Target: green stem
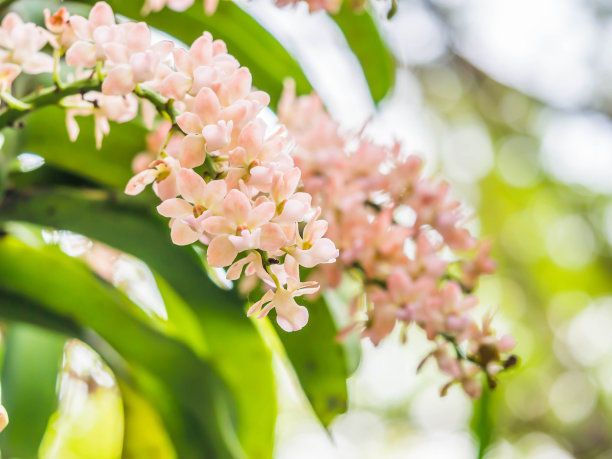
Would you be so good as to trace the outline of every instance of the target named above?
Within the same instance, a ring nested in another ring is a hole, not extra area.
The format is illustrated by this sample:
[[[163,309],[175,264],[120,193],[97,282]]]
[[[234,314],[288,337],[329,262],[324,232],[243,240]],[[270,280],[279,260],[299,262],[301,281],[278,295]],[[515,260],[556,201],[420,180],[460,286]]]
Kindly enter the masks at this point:
[[[454,337],[443,333],[439,335],[441,337],[453,346],[458,359],[468,361],[480,367],[486,374],[487,372],[486,366],[472,357],[466,354],[461,350]]]
[[[180,130],[177,125],[173,125],[168,132],[165,139],[163,144],[159,153],[164,152],[170,141],[172,137],[175,133],[180,132]]]
[[[96,62],[95,71],[96,76],[99,81],[104,81],[103,64],[101,60],[97,60]]]
[[[149,100],[154,105],[160,115],[174,124],[176,124],[176,117],[178,117],[180,113],[174,108],[173,99],[165,99],[158,93],[140,85],[136,85],[134,91],[135,94],[140,97]]]
[[[60,61],[61,53],[59,49],[54,49],[53,52],[53,59],[54,63],[53,68],[53,79],[55,84],[57,88],[62,89],[63,86],[61,81],[60,74]]]
[[[32,105],[18,99],[13,96],[8,92],[0,92],[0,98],[8,105],[9,109],[20,111],[26,111],[32,108]]]
[[[260,249],[256,249],[257,252],[261,255],[262,259],[262,263],[266,271],[271,277],[273,280],[275,284],[277,289],[281,288],[278,278],[271,269],[271,266],[269,261],[269,257],[266,251]]]
[[[213,180],[216,179],[219,172],[216,167],[215,162],[215,158],[207,152],[206,155],[204,165],[205,175],[206,175],[210,176]]]
[[[16,109],[10,106],[0,114],[0,129],[9,126],[22,117],[33,110],[47,106],[56,104],[65,97],[93,90],[100,90],[101,83],[96,79],[85,79],[76,81],[65,86],[61,89],[55,86],[46,88],[36,93],[31,94],[20,101],[29,107],[23,110]]]
[[[33,93],[20,100],[15,98],[7,93],[2,93],[0,97],[8,103],[9,107],[0,113],[0,129],[12,125],[19,119],[30,112],[51,105],[56,105],[65,97],[77,94],[82,94],[89,91],[101,91],[101,80],[95,77],[80,80],[61,86],[56,85],[43,89],[39,92]],[[179,112],[173,107],[172,100],[167,100],[157,93],[146,88],[136,86],[134,92],[137,96],[150,101],[164,118],[169,119],[174,125]]]
[[[475,402],[474,407],[473,414],[470,427],[476,438],[478,446],[478,451],[477,458],[482,459],[485,455],[486,451],[490,444],[493,437],[494,425],[494,419],[491,410],[491,401],[492,393],[485,383],[483,386],[483,392],[481,398]]]

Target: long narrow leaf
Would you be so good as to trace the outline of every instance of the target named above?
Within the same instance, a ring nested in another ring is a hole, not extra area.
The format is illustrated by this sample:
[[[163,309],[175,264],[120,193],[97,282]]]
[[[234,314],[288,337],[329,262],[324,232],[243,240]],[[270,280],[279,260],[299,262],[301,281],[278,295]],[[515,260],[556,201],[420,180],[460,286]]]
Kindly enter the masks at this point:
[[[348,367],[343,346],[335,341],[335,337],[338,332],[330,311],[322,297],[308,304],[309,316],[309,322],[307,326],[297,332],[287,333],[276,326],[277,331],[308,398],[317,416],[325,426],[329,425],[335,416],[346,411],[348,402],[347,387]]]
[[[351,7],[351,1],[344,1],[341,10],[332,17],[342,31],[351,49],[358,59],[360,63],[369,86],[372,97],[376,103],[384,98],[393,85],[395,64],[393,56],[384,41],[369,10],[355,12]]]
[[[2,388],[3,402],[10,415],[11,422],[0,438],[0,443],[3,454],[7,457],[33,458],[37,456],[38,447],[49,419],[56,407],[56,379],[61,365],[65,336],[27,324],[11,323],[6,336],[4,362],[2,372]]]
[[[0,210],[0,219],[21,220],[78,232],[142,259],[152,270],[160,275],[162,293],[167,282],[193,310],[206,338],[207,357],[219,370],[231,389],[238,406],[238,434],[245,449],[252,457],[271,458],[276,412],[276,398],[270,352],[252,323],[244,315],[242,300],[233,292],[221,290],[208,278],[196,253],[189,248],[175,246],[170,242],[167,226],[163,219],[156,218],[140,205],[139,200],[102,192],[78,193],[57,190],[19,196],[8,195]],[[257,396],[253,396],[245,381],[255,381],[260,385]],[[177,313],[189,318],[187,311],[168,310],[169,318],[175,321]],[[185,323],[185,327],[194,327]]]
[[[129,300],[117,291],[107,286],[78,261],[63,254],[57,248],[49,246],[31,247],[11,236],[4,236],[0,241],[0,257],[4,261],[0,266],[0,288],[26,297],[53,311],[66,316],[93,329],[130,363],[145,368],[165,383],[197,421],[203,440],[201,446],[209,455],[224,457],[235,457],[239,456],[228,432],[220,421],[225,409],[219,405],[224,386],[210,367],[200,360],[184,345],[148,327],[128,312]]]
[[[82,130],[78,138],[74,143],[69,140],[65,125],[63,110],[55,107],[48,107],[30,114],[24,119],[25,125],[20,137],[20,152],[34,153],[43,157],[46,162],[72,173],[107,186],[123,189],[132,174],[130,165],[133,157],[140,151],[145,150],[145,129],[134,122],[112,125],[111,135],[105,138],[100,150],[95,149],[93,117],[78,118]],[[53,140],[50,141],[49,133],[53,133]]]
[[[137,200],[100,192],[86,194],[55,190],[9,195],[0,209],[0,218],[27,221],[67,229],[87,235],[140,258],[163,277],[190,304],[195,306],[205,332],[213,361],[218,358],[219,368],[229,383],[245,399],[237,398],[238,406],[248,406],[259,414],[254,418],[246,412],[241,412],[239,431],[244,445],[257,444],[257,438],[245,443],[250,436],[241,429],[251,426],[250,434],[271,440],[273,433],[269,417],[275,406],[274,393],[268,385],[272,376],[262,369],[266,353],[251,323],[245,318],[241,300],[235,291],[220,290],[207,278],[195,253],[189,249],[170,245],[167,226],[140,206]],[[347,401],[346,378],[350,371],[344,347],[335,341],[337,328],[327,307],[321,300],[310,307],[311,318],[306,328],[296,333],[278,332],[302,386],[322,422],[327,425],[334,416],[345,409]],[[244,379],[260,381],[257,398],[247,391],[239,391],[244,385]]]

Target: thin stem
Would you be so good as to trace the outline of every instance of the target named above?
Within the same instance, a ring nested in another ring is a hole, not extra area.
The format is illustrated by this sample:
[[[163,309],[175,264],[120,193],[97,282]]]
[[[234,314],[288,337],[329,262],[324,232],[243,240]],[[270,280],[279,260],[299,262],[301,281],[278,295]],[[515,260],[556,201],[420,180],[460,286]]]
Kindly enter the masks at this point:
[[[273,280],[275,284],[277,289],[281,288],[279,279],[278,278],[272,270],[271,265],[269,261],[269,257],[266,251],[260,249],[256,249],[257,252],[261,255],[262,259],[262,263],[266,272],[270,275]]]
[[[59,49],[54,49],[53,52],[53,79],[55,84],[58,89],[62,89],[62,84],[60,76],[60,61],[61,53]]]
[[[17,110],[23,112],[28,110],[32,108],[32,105],[26,102],[20,100],[14,97],[8,92],[0,92],[0,98],[8,105],[9,109]]]
[[[46,88],[37,93],[33,93],[24,98],[21,102],[27,104],[27,108],[21,109],[17,109],[9,105],[9,108],[0,113],[0,129],[9,126],[32,110],[59,103],[64,98],[71,95],[82,93],[93,90],[99,90],[101,84],[99,80],[95,79],[85,79],[76,81],[66,85],[61,89],[55,86]]]
[[[206,155],[204,164],[205,174],[206,175],[210,176],[213,180],[216,179],[219,172],[216,167],[214,157],[207,152]]]
[[[59,87],[56,85],[46,88],[38,92],[30,94],[21,100],[14,98],[10,93],[1,93],[0,97],[6,102],[9,107],[0,113],[0,129],[11,125],[20,118],[32,111],[46,106],[59,104],[62,99],[68,96],[79,94],[83,94],[89,91],[100,91],[102,80],[92,74],[92,77],[72,82]],[[146,88],[136,86],[134,93],[138,96],[151,102],[162,116],[170,120],[174,125],[179,112],[173,107],[172,100],[167,100],[157,93]]]
[[[158,93],[147,88],[137,84],[135,87],[134,92],[139,97],[149,100],[155,107],[160,115],[171,122],[174,126],[176,123],[176,117],[178,117],[180,113],[174,107],[174,103],[173,99],[165,99]]]
[[[103,81],[104,80],[104,76],[102,64],[102,61],[98,60],[96,62],[95,73],[99,81]]]
[[[162,146],[160,150],[160,153],[165,151],[165,150],[174,134],[179,131],[179,128],[175,125],[173,125],[168,132]]]
[[[456,353],[458,359],[462,360],[466,360],[471,362],[482,368],[486,373],[486,366],[482,364],[482,363],[467,355],[461,350],[454,337],[446,334],[440,334],[441,337],[448,342],[453,346]]]

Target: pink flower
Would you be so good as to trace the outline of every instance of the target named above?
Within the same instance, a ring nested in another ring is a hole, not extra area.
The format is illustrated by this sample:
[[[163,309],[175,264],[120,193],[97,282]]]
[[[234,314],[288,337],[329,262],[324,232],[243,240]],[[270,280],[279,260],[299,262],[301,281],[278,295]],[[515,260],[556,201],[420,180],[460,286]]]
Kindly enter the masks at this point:
[[[135,118],[138,112],[138,104],[136,99],[132,94],[126,97],[112,96],[106,96],[97,92],[91,91],[82,96],[78,95],[66,97],[63,103],[73,108],[66,109],[66,121],[68,133],[71,140],[74,141],[78,138],[79,132],[79,127],[75,119],[76,116],[94,116],[96,147],[101,148],[103,137],[109,134],[110,130],[109,120],[121,123],[129,121]]]
[[[266,316],[272,308],[275,308],[277,313],[277,323],[284,331],[296,331],[304,327],[308,321],[308,310],[303,306],[298,305],[293,298],[302,295],[315,293],[319,288],[315,282],[299,282],[289,277],[288,282],[287,289],[280,287],[274,292],[269,289],[261,299],[250,307],[247,313],[248,317],[257,313],[257,318],[262,318]]]
[[[315,215],[308,223],[305,227],[303,233],[303,238],[297,235],[296,247],[287,248],[287,253],[291,254],[302,267],[311,268],[319,264],[326,263],[333,263],[340,254],[334,243],[330,239],[321,237],[325,234],[327,227],[327,222],[316,219],[320,213],[320,209],[317,209]]]
[[[235,189],[229,191],[223,202],[223,216],[212,216],[206,219],[203,223],[204,230],[216,236],[211,242],[208,253],[208,260],[211,265],[222,267],[231,264],[238,252],[254,249],[268,250],[272,251],[277,250],[285,244],[284,234],[277,224],[269,223],[275,212],[275,206],[271,201],[261,200],[255,206],[243,192]]]
[[[336,285],[346,269],[360,272],[364,287],[352,303],[362,304],[368,319],[349,328],[357,330],[377,344],[394,329],[397,322],[416,323],[426,330],[429,339],[451,339],[458,343],[466,341],[472,357],[479,360],[479,354],[494,356],[486,364],[489,378],[500,366],[500,351],[510,349],[511,339],[500,341],[488,330],[488,322],[480,329],[469,314],[477,299],[461,291],[472,288],[480,275],[493,271],[494,265],[488,257],[488,246],[478,246],[478,241],[464,227],[466,220],[459,202],[451,198],[448,184],[423,176],[421,158],[404,154],[399,142],[388,146],[375,143],[360,132],[356,133],[343,130],[329,115],[316,95],[295,98],[293,85],[288,84],[279,105],[279,117],[297,143],[291,154],[301,174],[302,190],[312,196],[313,204],[321,207],[325,220],[309,222],[302,237],[295,231],[295,244],[282,249],[305,267],[316,267],[311,277],[325,280],[327,285]],[[280,211],[300,193],[292,195],[295,179],[284,169],[277,180],[274,170],[248,165],[245,182],[260,187],[270,187],[270,193]],[[454,376],[451,383],[460,383],[471,396],[477,395],[478,389],[473,382],[473,363],[461,363],[457,358],[441,354],[436,357],[442,370]],[[288,216],[298,219],[302,215],[296,202]],[[332,260],[339,256],[339,262],[325,266],[325,258]],[[454,272],[449,273],[449,259],[453,259]],[[286,224],[278,216],[271,221]],[[451,279],[456,276],[463,284]]]
[[[70,22],[70,15],[66,8],[62,7],[55,13],[52,16],[48,8],[43,11],[45,21],[45,25],[47,29],[51,34],[49,41],[52,46],[57,49],[67,49],[75,42],[79,39],[76,34]]]
[[[185,10],[192,6],[195,0],[145,0],[145,3],[142,9],[141,14],[146,15],[152,12],[157,12],[161,10],[166,6],[170,9],[180,12]]]
[[[70,65],[81,68],[86,67],[93,67],[98,59],[104,59],[105,55],[103,47],[104,44],[112,41],[114,35],[112,27],[116,25],[113,12],[110,6],[104,2],[97,2],[90,11],[88,19],[76,15],[70,16],[70,24],[78,40],[72,43],[66,54],[66,62]]]
[[[130,180],[126,186],[125,193],[129,195],[136,195],[143,191],[147,185],[154,182],[154,190],[160,199],[165,200],[176,197],[179,193],[177,178],[180,167],[178,161],[171,157],[167,157],[163,160],[159,159],[149,164],[149,168],[137,174]]]
[[[205,140],[206,151],[215,151],[221,149],[230,144],[233,125],[233,120],[227,121],[223,119],[218,119],[221,115],[221,106],[216,94],[209,88],[202,88],[198,93],[194,101],[194,112],[185,112],[177,118],[177,122],[180,127],[186,134],[202,136]]]
[[[20,17],[15,13],[10,12],[4,17],[0,26],[0,60],[5,64],[16,64],[24,73],[35,74],[47,72],[51,72],[53,68],[53,59],[47,54],[39,51],[48,43],[51,36],[48,32],[32,23],[24,23]],[[16,71],[17,67],[11,67],[11,71],[7,73],[12,74]],[[4,81],[8,81],[7,76]],[[3,73],[7,74],[6,69]]]
[[[0,91],[9,91],[13,81],[21,72],[21,68],[18,64],[4,63],[0,63]]]

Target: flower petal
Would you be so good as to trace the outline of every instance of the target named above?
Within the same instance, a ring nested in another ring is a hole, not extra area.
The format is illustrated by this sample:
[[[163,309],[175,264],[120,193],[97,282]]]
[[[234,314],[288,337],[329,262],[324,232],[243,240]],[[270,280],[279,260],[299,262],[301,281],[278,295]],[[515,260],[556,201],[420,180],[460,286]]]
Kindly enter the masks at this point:
[[[177,123],[181,129],[185,134],[201,134],[203,126],[199,118],[194,114],[190,112],[185,112],[177,117],[176,120]]]
[[[252,229],[258,227],[267,222],[274,216],[276,209],[274,203],[267,201],[255,206],[249,213],[247,220],[247,226]]]
[[[260,246],[262,250],[273,252],[285,246],[287,242],[285,235],[280,226],[274,223],[267,223],[262,226],[261,227]]]
[[[221,205],[223,200],[227,193],[227,186],[224,180],[215,180],[208,182],[205,192],[202,199],[205,206],[210,209],[217,209]]]
[[[235,230],[235,226],[224,217],[218,216],[212,216],[203,221],[203,229],[207,232],[215,235],[226,234],[233,234]]]
[[[182,166],[186,168],[194,168],[204,163],[206,155],[205,144],[204,138],[199,135],[190,134],[182,139],[181,144],[179,158],[178,158]]]
[[[251,306],[247,312],[247,316],[250,316],[260,311],[262,305],[272,300],[274,293],[272,290],[268,290],[259,301],[258,301]]]
[[[128,65],[118,65],[109,72],[102,84],[102,92],[106,95],[125,95],[130,93],[135,87],[134,78],[132,68]]]
[[[233,188],[226,196],[223,203],[223,208],[226,218],[231,221],[237,226],[241,225],[246,223],[251,211],[251,203],[248,197],[243,193]]]
[[[171,218],[174,218],[182,216],[186,214],[192,214],[192,206],[188,202],[183,199],[179,198],[172,198],[164,201],[159,205],[157,207],[158,212],[163,216]]]
[[[157,171],[154,169],[147,169],[147,170],[140,172],[130,179],[126,186],[125,193],[129,195],[136,195],[143,191],[145,187],[156,179],[157,175]]]
[[[224,267],[230,265],[236,257],[237,251],[227,235],[221,235],[214,238],[208,246],[207,255],[207,259],[209,264],[214,267]]]
[[[190,226],[185,223],[180,219],[177,219],[173,221],[171,229],[171,238],[174,244],[182,246],[191,244],[195,242],[199,238],[199,234],[193,230]]]
[[[186,200],[192,203],[200,202],[205,193],[206,185],[204,179],[191,169],[181,169],[178,173],[178,181],[180,193]]]
[[[207,87],[203,87],[198,93],[194,100],[194,106],[193,110],[205,124],[209,124],[214,123],[217,119],[221,108],[217,96],[213,90]]]

